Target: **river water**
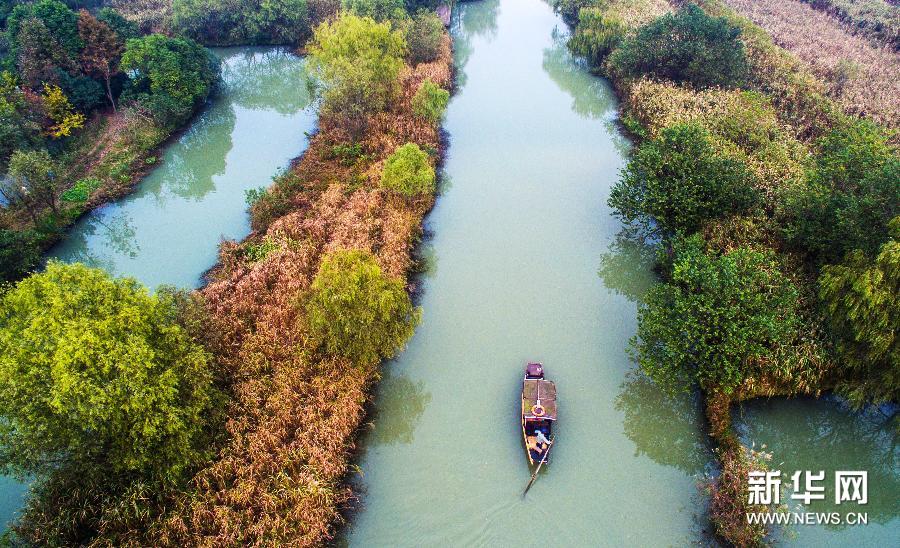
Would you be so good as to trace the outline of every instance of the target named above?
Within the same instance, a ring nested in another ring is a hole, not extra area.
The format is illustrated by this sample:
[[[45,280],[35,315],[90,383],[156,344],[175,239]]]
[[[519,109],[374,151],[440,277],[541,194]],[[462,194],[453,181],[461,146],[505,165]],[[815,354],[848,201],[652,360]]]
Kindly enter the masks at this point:
[[[635,375],[625,349],[636,328],[636,300],[652,281],[648,257],[617,239],[620,228],[605,203],[629,149],[615,127],[617,101],[606,81],[589,75],[565,50],[565,25],[542,0],[486,0],[458,5],[453,25],[459,88],[448,109],[445,125],[451,141],[445,172],[449,182],[426,224],[433,235],[424,252],[432,268],[423,280],[423,321],[405,352],[384,370],[369,431],[362,437],[356,481],[361,499],[339,544],[358,546],[675,546],[710,543],[701,486],[714,462],[697,402],[689,398],[667,399],[650,383]],[[834,401],[759,401],[736,410],[738,428],[747,443],[765,444],[786,473],[805,468],[870,470],[870,525],[854,527],[801,526],[777,536],[778,540],[804,545],[894,546],[900,535],[897,453],[894,430],[882,419],[849,412]],[[557,382],[560,408],[554,459],[523,501],[521,493],[529,477],[518,421],[521,369],[526,360],[542,360],[548,377]],[[809,510],[831,512],[834,505],[813,506]]]
[[[167,147],[160,163],[127,198],[101,207],[84,217],[69,232],[67,237],[50,251],[48,256],[69,262],[79,261],[102,268],[117,276],[132,276],[153,289],[163,283],[192,289],[200,284],[202,274],[214,264],[221,238],[242,239],[250,230],[244,191],[270,185],[272,178],[307,147],[307,134],[315,129],[316,114],[310,105],[304,61],[286,51],[270,48],[244,47],[213,50],[223,60],[223,85],[208,107],[193,121],[189,129]],[[0,475],[0,530],[12,519],[26,496],[26,486]]]

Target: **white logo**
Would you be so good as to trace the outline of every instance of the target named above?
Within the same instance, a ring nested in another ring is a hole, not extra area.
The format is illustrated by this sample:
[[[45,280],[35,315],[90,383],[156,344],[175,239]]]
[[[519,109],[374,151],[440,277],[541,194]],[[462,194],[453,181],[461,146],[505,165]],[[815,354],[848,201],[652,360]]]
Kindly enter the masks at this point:
[[[780,497],[781,471],[764,472],[758,471],[750,471],[748,480],[749,488],[749,504],[767,505],[780,502]]]
[[[802,500],[805,505],[809,505],[811,500],[825,500],[825,489],[824,485],[817,485],[817,482],[822,482],[825,478],[825,472],[820,470],[817,474],[809,471],[797,471],[792,475],[793,491],[791,495],[792,499]],[[801,476],[805,476],[805,489],[801,489],[800,482]]]
[[[840,504],[844,501],[856,502],[859,504],[867,504],[867,471],[837,471],[835,478],[835,503]]]

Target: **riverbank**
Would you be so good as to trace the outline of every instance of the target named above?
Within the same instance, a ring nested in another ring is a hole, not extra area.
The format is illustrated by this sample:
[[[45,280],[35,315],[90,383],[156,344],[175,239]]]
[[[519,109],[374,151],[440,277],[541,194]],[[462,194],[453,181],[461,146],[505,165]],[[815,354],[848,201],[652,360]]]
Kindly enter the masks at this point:
[[[353,445],[373,384],[380,375],[377,363],[360,366],[342,358],[316,353],[301,305],[310,296],[312,283],[324,257],[337,250],[350,249],[371,253],[384,275],[406,282],[414,264],[412,253],[421,232],[422,219],[435,202],[432,194],[409,200],[382,188],[380,178],[386,159],[402,144],[412,142],[429,153],[431,164],[438,165],[444,153],[438,123],[413,115],[412,98],[426,79],[448,90],[452,83],[450,36],[444,35],[437,60],[401,69],[400,97],[384,112],[370,116],[368,128],[361,138],[351,142],[332,118],[323,115],[304,155],[251,207],[253,234],[242,242],[223,243],[219,264],[210,274],[210,283],[200,291],[209,312],[210,331],[217,335],[211,349],[224,376],[230,380],[227,437],[217,459],[196,476],[191,491],[149,534],[164,545],[281,543],[295,545],[317,545],[329,539],[351,494],[345,482]]]
[[[840,386],[846,391],[850,382],[840,370],[827,323],[820,314],[818,293],[821,261],[812,251],[783,236],[788,197],[804,190],[810,157],[821,163],[848,161],[826,157],[857,132],[871,131],[876,145],[891,154],[887,141],[897,135],[860,125],[852,117],[826,95],[828,91],[802,63],[777,46],[763,30],[716,0],[698,2],[705,12],[740,30],[740,42],[746,50],[746,80],[739,85],[712,86],[674,83],[652,73],[652,61],[645,61],[643,74],[625,73],[621,67],[630,62],[622,49],[641,30],[682,6],[683,2],[658,0],[622,0],[609,3],[557,2],[575,32],[570,47],[587,58],[593,69],[610,77],[622,100],[622,124],[643,145],[660,148],[676,127],[699,126],[711,141],[711,149],[745,166],[760,198],[762,210],[707,220],[699,229],[699,239],[712,261],[762,252],[774,259],[775,279],[783,275],[797,296],[797,306],[789,312],[798,316],[789,339],[764,342],[769,348],[750,360],[739,382],[710,381],[720,372],[701,380],[710,435],[717,442],[720,473],[711,489],[710,513],[718,537],[733,545],[746,546],[762,544],[768,531],[761,525],[748,525],[745,515],[767,509],[749,504],[746,477],[751,469],[765,469],[765,456],[741,445],[732,428],[731,408],[736,403],[761,397],[811,395],[816,396]],[[659,323],[666,316],[645,305],[635,344],[641,364],[653,374],[653,346],[666,338]],[[668,255],[659,266],[669,287],[661,291],[681,291],[679,284],[691,275],[681,269],[680,282],[671,282],[671,262],[679,260],[671,240],[665,240],[660,249]],[[663,225],[657,212],[639,211]],[[688,285],[687,291],[702,295],[703,287]],[[681,263],[677,269],[698,268],[697,264]],[[634,206],[620,196],[616,205]],[[668,361],[678,358],[677,350],[671,350]],[[691,325],[689,317],[680,319],[681,325]]]

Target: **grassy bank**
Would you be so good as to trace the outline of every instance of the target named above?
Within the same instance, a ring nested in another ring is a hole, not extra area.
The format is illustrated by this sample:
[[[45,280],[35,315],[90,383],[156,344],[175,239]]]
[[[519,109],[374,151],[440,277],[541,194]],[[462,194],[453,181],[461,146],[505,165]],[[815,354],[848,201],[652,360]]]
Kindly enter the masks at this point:
[[[711,436],[717,441],[721,472],[711,489],[711,518],[718,536],[732,545],[749,546],[764,543],[767,530],[746,523],[745,513],[762,510],[748,505],[747,471],[766,467],[763,457],[740,445],[731,427],[731,404],[763,396],[817,395],[833,388],[857,403],[897,399],[897,375],[895,298],[887,297],[896,281],[879,266],[895,255],[896,238],[891,221],[900,211],[896,180],[900,159],[893,130],[855,117],[861,113],[893,127],[893,116],[877,89],[857,90],[863,100],[849,101],[847,88],[839,88],[833,69],[822,83],[822,72],[778,46],[766,31],[726,6],[741,2],[700,0],[701,11],[675,0],[558,0],[557,7],[574,29],[569,48],[587,59],[593,70],[609,77],[622,100],[621,122],[639,145],[609,201],[628,228],[622,236],[658,255],[657,268],[663,281],[639,304],[639,328],[631,347],[641,368],[665,390],[679,390],[699,383],[704,393]],[[881,345],[868,368],[856,366],[854,352],[872,350],[873,336]],[[817,39],[857,43],[858,37],[832,32]],[[849,213],[863,203],[879,204],[870,216]],[[857,276],[863,272],[880,277],[867,289]],[[862,297],[860,292],[872,291],[878,302]]]

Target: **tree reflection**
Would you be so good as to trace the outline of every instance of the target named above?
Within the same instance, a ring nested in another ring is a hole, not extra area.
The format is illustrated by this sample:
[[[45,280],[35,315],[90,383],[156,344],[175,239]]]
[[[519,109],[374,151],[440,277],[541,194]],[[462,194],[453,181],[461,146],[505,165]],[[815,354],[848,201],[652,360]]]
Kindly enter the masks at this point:
[[[657,281],[653,271],[656,260],[656,253],[655,248],[645,235],[635,230],[623,229],[616,236],[614,241],[610,244],[607,252],[601,255],[600,266],[598,273],[607,288],[625,297],[631,302],[641,302],[647,291]]]
[[[136,230],[130,217],[123,210],[113,214],[96,214],[85,218],[83,229],[70,231],[64,246],[60,247],[64,252],[58,254],[54,253],[52,257],[69,263],[78,262],[91,267],[103,269],[111,275],[117,275],[113,256],[117,255],[135,258],[140,251],[140,247],[136,239]],[[100,243],[100,249],[92,249],[88,242],[92,240]]]
[[[557,86],[564,92],[572,97],[572,110],[582,117],[594,119],[606,117],[614,113],[614,96],[607,82],[589,73],[583,65],[574,59],[567,46],[568,33],[560,31],[557,26],[552,33],[553,45],[543,51],[543,69]]]
[[[646,456],[659,464],[676,467],[688,474],[694,475],[702,473],[712,458],[711,449],[702,422],[702,410],[698,398],[690,394],[667,395],[648,378],[639,372],[632,372],[626,378],[615,401],[615,408],[624,413],[624,433],[636,446],[636,455]]]
[[[451,21],[451,32],[453,36],[453,51],[456,74],[455,83],[458,90],[464,88],[466,81],[466,74],[464,69],[473,52],[472,42],[474,38],[481,37],[489,40],[495,37],[498,29],[497,22],[500,4],[499,0],[483,0],[476,2],[459,3],[453,13],[453,17]]]
[[[783,486],[789,486],[792,474],[797,470],[826,471],[826,478],[822,484],[826,489],[826,499],[811,501],[807,509],[816,512],[838,512],[859,511],[868,513],[869,519],[878,523],[886,523],[900,516],[900,467],[900,449],[897,445],[896,408],[887,406],[870,408],[856,413],[834,396],[818,399],[807,398],[779,399],[773,400],[757,399],[739,406],[735,415],[735,425],[744,444],[754,444],[757,449],[764,443],[773,455],[771,467],[782,471]],[[864,507],[848,501],[837,506],[834,499],[834,474],[836,470],[860,470],[868,472],[868,502]],[[846,525],[829,525],[830,529],[841,529]],[[793,508],[798,501],[788,499],[789,506]]]
[[[372,445],[386,444],[391,445],[399,443],[408,444],[413,441],[415,428],[423,412],[431,400],[431,394],[425,391],[423,382],[414,382],[405,375],[388,372],[380,382],[380,391],[373,421],[377,425],[369,439]]]
[[[269,49],[252,48],[233,53],[223,58],[223,91],[235,105],[243,108],[257,110],[273,110],[283,115],[295,114],[310,105],[311,101],[308,84],[309,79],[304,61],[283,48]]]

